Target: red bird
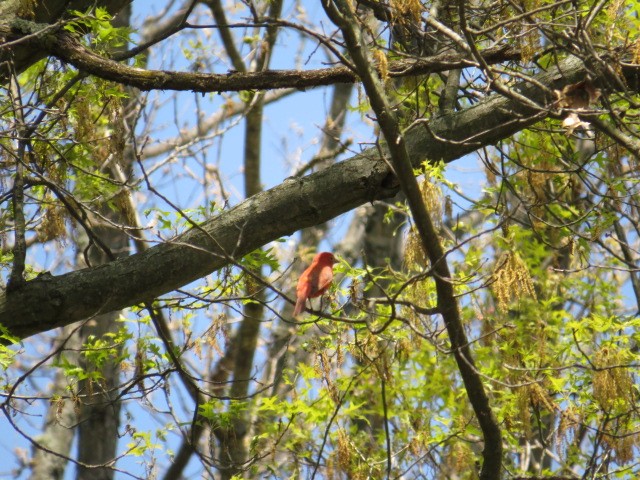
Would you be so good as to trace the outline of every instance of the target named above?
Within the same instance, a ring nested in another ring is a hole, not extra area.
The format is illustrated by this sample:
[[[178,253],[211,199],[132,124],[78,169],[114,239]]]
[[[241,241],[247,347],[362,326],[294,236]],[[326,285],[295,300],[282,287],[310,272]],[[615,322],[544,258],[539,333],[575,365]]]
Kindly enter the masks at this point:
[[[329,252],[321,252],[315,256],[310,266],[303,272],[298,281],[297,288],[297,299],[293,315],[295,317],[301,314],[305,309],[307,299],[318,297],[324,294],[331,285],[333,278],[333,265],[336,261],[334,255]]]

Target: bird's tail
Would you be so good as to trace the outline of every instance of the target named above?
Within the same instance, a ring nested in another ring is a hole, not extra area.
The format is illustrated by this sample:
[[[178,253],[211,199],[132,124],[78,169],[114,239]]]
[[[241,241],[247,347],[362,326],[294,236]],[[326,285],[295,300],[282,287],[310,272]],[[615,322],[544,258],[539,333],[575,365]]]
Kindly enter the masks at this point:
[[[299,315],[305,310],[305,306],[306,300],[304,297],[297,298],[297,299],[293,313],[293,317],[297,317]]]

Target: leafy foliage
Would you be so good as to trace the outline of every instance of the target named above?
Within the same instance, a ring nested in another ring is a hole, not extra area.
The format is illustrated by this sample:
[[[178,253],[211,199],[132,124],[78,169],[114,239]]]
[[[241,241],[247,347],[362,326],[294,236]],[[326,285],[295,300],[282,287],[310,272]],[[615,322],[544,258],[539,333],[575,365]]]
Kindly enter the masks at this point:
[[[529,477],[636,478],[640,471],[640,419],[637,412],[640,323],[637,86],[625,83],[621,69],[639,59],[637,2],[425,2],[421,1],[361,2],[355,27],[368,50],[402,132],[420,129],[432,137],[431,122],[448,122],[455,130],[457,115],[497,95],[517,100],[534,113],[513,113],[513,123],[524,125],[517,134],[489,143],[478,141],[483,131],[455,132],[440,141],[443,149],[465,145],[477,152],[449,165],[430,157],[415,169],[422,201],[446,254],[435,263],[403,199],[377,202],[336,223],[305,230],[300,244],[281,238],[240,258],[228,251],[224,269],[113,316],[99,310],[78,327],[21,341],[0,325],[1,405],[11,431],[31,439],[37,449],[47,444],[26,427],[31,416],[49,416],[46,427],[76,428],[109,407],[117,420],[114,438],[93,438],[115,446],[110,459],[94,463],[150,476],[166,470],[184,449],[197,452],[201,474],[226,478],[479,478],[487,440],[456,358],[460,350],[449,335],[445,309],[457,308],[473,357],[467,360],[484,387],[502,435],[504,473]],[[146,95],[50,58],[10,76],[1,101],[0,273],[4,282],[16,268],[22,227],[28,254],[23,275],[34,283],[75,268],[90,267],[87,276],[135,248],[144,252],[149,243],[176,244],[178,235],[232,209],[241,197],[237,176],[263,183],[257,152],[267,95],[252,91],[199,97]],[[201,22],[177,20],[179,40],[151,39],[180,52],[180,70],[224,72],[228,76],[269,72],[270,59],[294,67],[283,31],[301,35],[300,58],[316,61],[318,41],[333,62],[348,62],[340,36],[295,3],[289,21],[280,21],[280,1],[227,6],[227,30],[216,11],[193,13]],[[134,29],[113,27],[113,16],[100,6],[87,12],[69,11],[62,27],[104,58],[127,47]],[[303,319],[291,319],[294,284],[312,252],[332,248],[339,256],[334,285]],[[344,151],[340,117],[355,111],[368,140],[380,134],[370,110],[374,103],[361,88],[352,106],[343,105],[299,152],[320,143],[321,151],[298,172],[323,167]],[[548,103],[531,105],[519,87],[572,55],[584,60],[589,77],[556,90],[545,85]],[[465,55],[467,67],[396,78],[398,61]],[[498,46],[518,53],[488,64],[482,54]],[[455,305],[442,304],[441,281],[452,285]],[[235,225],[238,245],[258,225]],[[217,238],[210,237],[211,249],[194,249],[194,254],[216,255]],[[447,262],[452,278],[438,277],[437,262]],[[16,476],[34,466],[15,462]],[[285,151],[295,131],[283,129]],[[374,145],[383,150],[390,140],[376,137]],[[139,69],[152,59],[141,56],[134,60]],[[273,174],[275,155],[266,162]]]

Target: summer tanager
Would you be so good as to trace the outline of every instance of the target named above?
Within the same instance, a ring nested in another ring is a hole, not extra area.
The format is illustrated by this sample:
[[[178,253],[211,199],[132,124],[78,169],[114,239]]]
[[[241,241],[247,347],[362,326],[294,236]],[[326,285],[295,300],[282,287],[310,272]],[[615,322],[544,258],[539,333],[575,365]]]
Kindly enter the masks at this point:
[[[293,315],[294,317],[300,315],[305,309],[307,299],[318,297],[324,294],[331,285],[333,278],[333,265],[336,260],[332,253],[328,252],[321,252],[315,256],[310,266],[303,272],[298,281],[297,288],[297,299]]]

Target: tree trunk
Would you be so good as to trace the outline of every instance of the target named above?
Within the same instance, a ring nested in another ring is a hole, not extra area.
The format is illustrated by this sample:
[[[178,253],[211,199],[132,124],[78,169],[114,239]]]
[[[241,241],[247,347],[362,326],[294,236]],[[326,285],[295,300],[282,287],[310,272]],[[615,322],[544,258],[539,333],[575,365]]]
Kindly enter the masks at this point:
[[[54,399],[59,395],[60,400],[50,405],[48,409],[42,434],[35,440],[41,445],[57,454],[56,455],[35,447],[31,462],[32,468],[30,480],[56,480],[64,478],[65,471],[68,461],[74,436],[74,427],[77,421],[75,410],[74,400],[68,396],[70,392],[66,389],[67,383],[66,375],[62,369],[58,369],[54,377],[54,383],[51,394]],[[76,326],[67,326],[60,330],[59,342],[66,341],[64,347],[64,355],[68,361],[74,364],[78,362],[77,352],[81,347],[81,340]]]

